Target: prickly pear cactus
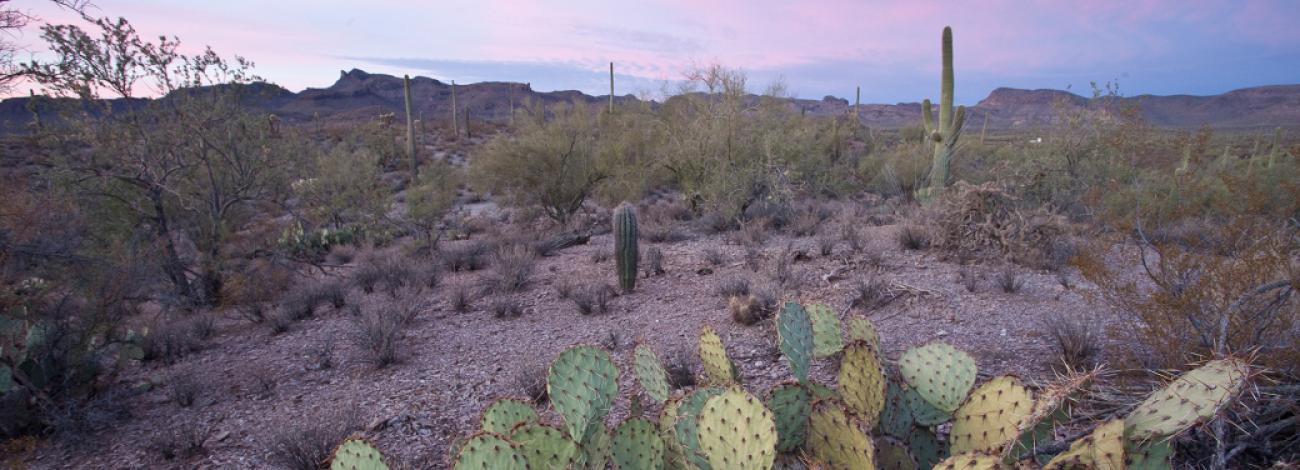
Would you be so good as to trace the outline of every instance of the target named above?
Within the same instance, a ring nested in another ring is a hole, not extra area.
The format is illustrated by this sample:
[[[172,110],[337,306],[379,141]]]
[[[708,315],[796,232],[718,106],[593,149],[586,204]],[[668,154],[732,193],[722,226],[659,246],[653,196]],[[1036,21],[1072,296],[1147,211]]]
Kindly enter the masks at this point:
[[[1038,445],[1049,443],[1053,441],[1056,427],[1069,421],[1070,413],[1071,397],[1082,390],[1096,375],[1092,373],[1081,373],[1068,376],[1043,388],[1035,400],[1033,411],[1021,426],[1019,440],[1009,449],[1012,456],[1034,451]],[[1037,456],[1040,464],[1045,464],[1050,455]]]
[[[965,399],[976,379],[976,364],[968,354],[946,343],[940,342],[933,342],[926,345],[908,350],[899,361],[899,369],[908,385],[930,404],[942,411],[949,413],[954,412]]]
[[[988,381],[973,391],[967,401],[956,412],[950,436],[951,452],[955,454],[974,452],[999,453],[1020,436],[1020,430],[1025,420],[1031,415],[1034,404],[1031,392],[1014,376],[999,376]]]
[[[974,453],[967,453],[954,455],[944,460],[933,467],[936,470],[1000,470],[1005,468],[999,457],[986,454]]]
[[[928,402],[915,390],[904,385],[904,400],[908,404],[914,420],[917,424],[924,426],[932,426],[944,423],[952,419],[952,414],[939,409],[935,407]]]
[[[553,427],[536,424],[522,424],[510,434],[510,439],[524,456],[530,470],[563,470],[571,468],[575,463],[579,452],[578,445],[562,431]]]
[[[917,427],[912,429],[906,440],[911,453],[918,463],[919,468],[933,468],[941,461],[948,457],[948,453],[946,447],[942,446],[935,434],[928,428]]]
[[[851,316],[847,321],[846,332],[849,341],[863,341],[876,351],[881,351],[879,335],[874,325],[869,319],[860,314]]]
[[[1087,469],[1090,470],[1125,470],[1124,425],[1123,420],[1113,420],[1096,427],[1089,436],[1075,441],[1067,451],[1056,456],[1043,467],[1044,470]]]
[[[486,432],[507,435],[518,425],[536,423],[539,416],[529,403],[518,399],[498,399],[491,404],[483,411],[480,421],[480,428]]]
[[[777,329],[780,342],[780,349],[787,359],[796,379],[803,383],[807,383],[809,369],[813,354],[814,344],[812,325],[807,312],[798,302],[788,301],[779,314],[777,320]]]
[[[638,381],[647,394],[657,402],[662,403],[668,400],[670,389],[666,372],[656,354],[648,345],[640,344],[635,348],[633,368]]]
[[[330,463],[330,470],[389,470],[381,453],[365,440],[357,438],[348,438],[336,448]]]
[[[844,345],[841,334],[840,321],[835,311],[828,306],[821,304],[812,304],[805,307],[812,324],[814,340],[814,355],[818,358],[823,358],[831,356],[843,349]]]
[[[1230,358],[1211,361],[1198,368],[1184,374],[1163,389],[1154,393],[1128,415],[1125,421],[1128,438],[1141,442],[1172,436],[1182,432],[1203,420],[1211,418],[1241,390],[1249,374],[1249,365],[1238,359]]]
[[[469,438],[461,447],[456,458],[454,470],[480,470],[484,469],[505,470],[528,470],[529,466],[523,454],[515,445],[498,435],[486,433],[479,433]]]
[[[638,228],[635,207],[624,201],[613,211],[613,228],[615,247],[615,258],[620,287],[627,292],[634,289],[637,277],[639,256],[638,237]]]
[[[815,404],[810,420],[810,432],[807,443],[808,450],[813,458],[826,464],[829,468],[839,470],[870,469],[875,468],[874,449],[871,437],[864,432],[862,426],[848,414],[844,408],[831,401],[820,401]]]
[[[874,440],[877,464],[879,469],[891,470],[917,470],[918,466],[914,458],[911,454],[906,445],[899,441],[890,437],[883,437]]]
[[[597,425],[588,436],[587,440],[580,442],[578,460],[575,469],[582,470],[605,470],[611,455],[612,439],[608,430],[602,425]]]
[[[811,392],[815,400],[825,400],[829,399],[840,400],[840,394],[834,390],[821,384],[813,382],[807,382],[805,385]]]
[[[1173,449],[1168,440],[1161,440],[1144,444],[1127,439],[1124,441],[1126,466],[1128,470],[1172,470],[1172,463]]]
[[[769,393],[767,406],[773,413],[778,436],[777,449],[781,453],[791,452],[803,446],[808,434],[809,419],[812,409],[812,397],[808,389],[798,383],[786,383],[773,388]]]
[[[664,455],[665,449],[665,444],[654,424],[642,418],[633,418],[625,421],[616,429],[612,444],[612,457],[617,469],[622,470],[662,470],[665,465]]]
[[[676,420],[674,424],[674,432],[682,448],[687,462],[702,470],[711,470],[707,457],[701,451],[698,429],[698,420],[709,399],[722,394],[726,390],[718,387],[708,387],[695,390],[684,398],[676,411]]]
[[[885,406],[876,428],[878,432],[900,439],[905,439],[914,422],[910,408],[906,400],[906,395],[903,388],[896,381],[890,380],[887,386]]]
[[[588,435],[598,429],[603,430],[603,422],[618,392],[617,382],[619,371],[607,353],[592,346],[582,345],[569,348],[559,354],[550,367],[547,385],[548,394],[556,410],[564,417],[566,428],[571,438],[580,443],[586,442]]]
[[[839,389],[844,403],[849,411],[853,413],[861,422],[870,428],[874,428],[885,405],[886,379],[884,367],[879,357],[865,342],[855,342],[845,347],[838,376]]]
[[[661,411],[659,425],[659,433],[665,445],[665,461],[666,467],[671,469],[688,468],[687,460],[684,449],[675,431],[679,408],[682,400],[678,398],[672,398],[665,403]]]
[[[705,454],[713,470],[766,470],[772,467],[775,459],[778,437],[773,415],[757,398],[741,390],[732,390],[713,397],[708,400],[697,421],[700,450]]]
[[[703,364],[707,383],[711,385],[724,385],[734,383],[735,371],[733,364],[727,355],[725,348],[720,338],[712,327],[706,325],[701,334],[699,345],[699,355]]]

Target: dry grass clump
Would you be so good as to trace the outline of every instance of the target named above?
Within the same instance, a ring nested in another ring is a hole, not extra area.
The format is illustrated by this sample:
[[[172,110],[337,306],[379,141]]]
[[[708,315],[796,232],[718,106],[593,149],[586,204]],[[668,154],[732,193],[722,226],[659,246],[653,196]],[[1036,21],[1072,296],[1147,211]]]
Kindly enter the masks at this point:
[[[318,470],[327,461],[337,445],[353,433],[361,429],[363,425],[360,418],[355,413],[356,407],[341,407],[346,411],[329,413],[304,419],[300,416],[292,419],[288,426],[273,434],[275,437],[270,446],[270,460],[278,466],[292,470]]]
[[[929,248],[931,244],[931,237],[929,231],[924,227],[916,225],[908,224],[901,227],[896,234],[899,246],[907,250],[911,250],[915,251]]]
[[[570,293],[570,298],[574,303],[580,314],[584,315],[599,314],[603,314],[609,312],[609,301],[616,293],[614,288],[606,284],[598,284],[576,289]]]
[[[446,269],[453,272],[474,271],[486,268],[490,251],[488,245],[480,241],[471,241],[453,245],[445,246],[438,252],[438,256]]]
[[[1024,280],[1013,267],[1008,266],[1001,271],[997,277],[997,281],[998,285],[1004,293],[1013,294],[1017,293],[1024,287]]]
[[[1057,313],[1047,315],[1044,321],[1046,333],[1059,353],[1059,365],[1065,366],[1067,370],[1089,370],[1099,365],[1104,339],[1101,324],[1095,317]]]
[[[531,281],[532,274],[536,263],[536,253],[530,246],[523,244],[510,244],[501,247],[495,252],[492,271],[489,275],[484,277],[484,291],[491,293],[517,293],[527,288]]]

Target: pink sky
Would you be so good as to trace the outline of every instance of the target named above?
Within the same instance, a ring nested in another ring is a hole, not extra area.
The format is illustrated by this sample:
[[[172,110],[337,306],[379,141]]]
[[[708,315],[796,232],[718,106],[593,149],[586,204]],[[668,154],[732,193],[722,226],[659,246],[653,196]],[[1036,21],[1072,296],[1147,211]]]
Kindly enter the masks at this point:
[[[946,24],[955,28],[959,101],[975,102],[997,86],[1087,89],[1088,82],[1118,79],[1126,93],[1214,93],[1260,84],[1300,82],[1300,6],[1293,1],[1047,1],[915,2],[723,0],[662,0],[642,2],[579,1],[449,0],[435,3],[374,0],[368,2],[231,0],[221,1],[100,0],[94,13],[100,16],[126,16],[144,33],[177,35],[195,49],[207,44],[226,54],[239,54],[256,61],[259,74],[292,90],[330,85],[340,70],[355,68],[384,73],[422,75],[465,82],[488,80],[531,81],[538,89],[577,89],[601,94],[607,62],[616,62],[623,92],[656,91],[662,81],[679,79],[692,65],[718,63],[748,71],[757,88],[779,76],[801,97],[848,96],[860,84],[868,101],[917,101],[937,89],[939,33]],[[16,0],[14,4],[55,22],[72,18],[41,0]],[[37,33],[28,30],[21,39],[39,52]]]

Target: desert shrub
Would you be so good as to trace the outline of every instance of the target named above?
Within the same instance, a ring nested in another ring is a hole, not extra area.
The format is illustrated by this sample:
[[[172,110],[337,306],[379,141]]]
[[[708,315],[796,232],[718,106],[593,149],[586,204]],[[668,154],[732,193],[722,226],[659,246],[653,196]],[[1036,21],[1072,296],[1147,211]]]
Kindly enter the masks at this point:
[[[764,258],[762,250],[755,246],[746,246],[744,250],[744,261],[747,268],[751,271],[756,273],[761,269]]]
[[[187,460],[206,453],[205,443],[209,434],[206,429],[195,424],[182,423],[178,422],[169,428],[164,430],[154,438],[151,444],[152,448],[164,461]]]
[[[1005,259],[1031,266],[1041,265],[1046,260],[1058,260],[1069,256],[1068,227],[1064,218],[1041,208],[1022,208],[1014,196],[993,183],[975,186],[959,183],[946,192],[933,207],[937,247],[962,259]]]
[[[299,198],[304,209],[301,213],[309,225],[332,231],[363,231],[378,224],[383,217],[388,205],[388,193],[381,180],[380,155],[363,148],[353,148],[349,143],[340,143],[318,153],[314,161],[314,168],[307,172],[313,177],[296,181],[292,185],[293,191]],[[324,254],[332,250],[331,246],[325,245],[319,254]]]
[[[189,321],[189,327],[191,335],[197,340],[206,340],[212,337],[215,332],[215,319],[214,315],[203,313],[196,313]]]
[[[193,330],[185,322],[160,318],[152,324],[147,333],[139,335],[136,343],[140,349],[142,361],[161,361],[170,363],[175,362],[193,352],[199,348],[199,342],[193,335]]]
[[[521,244],[509,244],[498,248],[495,254],[491,273],[484,277],[484,291],[494,293],[514,293],[522,291],[529,286],[536,261],[536,253],[530,246]]]
[[[423,163],[416,180],[405,193],[407,209],[405,221],[411,225],[412,230],[423,244],[432,248],[436,246],[442,235],[439,229],[441,221],[454,204],[457,190],[457,183],[461,178],[460,173],[449,164],[441,160],[434,160]]]
[[[1295,223],[1244,214],[1206,229],[1217,232],[1206,244],[1185,245],[1178,242],[1153,242],[1143,235],[1147,231],[1140,225],[1134,229],[1136,264],[1142,267],[1138,279],[1130,276],[1127,267],[1108,264],[1109,245],[1099,242],[1082,251],[1075,263],[1084,277],[1097,286],[1100,297],[1118,311],[1125,326],[1113,332],[1135,346],[1129,358],[1147,367],[1175,368],[1216,353],[1255,351],[1262,365],[1274,368],[1275,373],[1296,376],[1299,362],[1300,335],[1295,334],[1300,318],[1300,303],[1293,298],[1300,279],[1300,240]]]
[[[195,403],[203,387],[196,379],[194,375],[190,373],[182,372],[171,376],[168,380],[167,397],[174,403],[181,407],[190,407]]]
[[[332,247],[326,258],[329,263],[332,264],[341,266],[352,262],[357,257],[357,248],[353,245],[337,245]]]
[[[966,291],[972,293],[977,292],[980,280],[981,280],[981,275],[974,270],[969,268],[962,268],[958,274],[958,282],[964,287]]]
[[[520,301],[516,298],[512,296],[503,296],[493,300],[490,305],[490,309],[495,317],[500,318],[515,318],[523,315],[523,307]]]
[[[400,358],[400,342],[404,334],[407,323],[404,318],[404,312],[385,306],[363,312],[363,313],[354,319],[355,329],[353,336],[356,345],[363,355],[363,359],[377,369],[383,368],[398,362]]]
[[[737,228],[737,224],[736,219],[728,217],[720,213],[714,212],[709,212],[696,219],[695,224],[702,233],[713,235],[727,232]]]
[[[737,277],[723,280],[719,282],[715,289],[716,292],[725,299],[729,299],[733,297],[740,297],[747,296],[750,292],[750,283],[748,279]]]
[[[718,250],[711,248],[706,248],[704,251],[704,258],[711,266],[721,266],[725,261],[725,256]]]
[[[487,266],[487,262],[490,249],[485,243],[478,241],[469,242],[449,247],[443,247],[438,254],[447,269],[452,272],[471,271],[480,270]]]
[[[854,283],[851,293],[850,306],[867,310],[873,310],[882,306],[893,300],[893,294],[891,293],[889,284],[879,277],[872,276],[864,279],[860,279]]]
[[[309,318],[314,315],[316,309],[324,304],[339,310],[346,305],[346,286],[337,282],[319,282],[314,284],[303,285],[289,292],[280,303],[281,310],[295,320]]]
[[[335,364],[335,352],[336,346],[333,335],[326,337],[312,345],[307,351],[307,355],[309,362],[308,368],[314,370],[328,370],[333,368]]]
[[[642,238],[648,242],[653,243],[661,243],[668,244],[681,242],[689,239],[689,235],[675,225],[666,224],[650,224],[640,229]]]
[[[473,161],[471,171],[478,187],[504,196],[515,205],[540,207],[549,217],[564,225],[596,190],[598,185],[610,175],[599,147],[599,129],[592,114],[583,101],[556,105],[530,113],[522,113],[514,133],[501,135],[489,141]]]
[[[772,312],[755,295],[747,295],[743,297],[731,297],[728,302],[727,310],[733,321],[742,325],[752,325],[768,317]]]
[[[592,263],[597,264],[603,263],[611,259],[612,255],[612,251],[606,248],[599,248],[592,252],[590,258]]]
[[[666,358],[664,366],[668,376],[670,386],[674,389],[684,389],[695,386],[697,383],[695,371],[699,366],[699,360],[695,353],[688,347],[682,347],[672,351]]]
[[[265,399],[271,397],[275,389],[279,379],[272,368],[264,366],[253,366],[248,371],[248,391],[259,398]]]
[[[908,250],[923,250],[929,248],[931,243],[930,233],[926,228],[918,225],[907,224],[899,228],[896,234],[896,238],[901,248]]]
[[[295,319],[293,316],[281,310],[277,310],[270,313],[267,317],[267,323],[273,335],[278,335],[289,331]]]
[[[1056,312],[1045,316],[1044,321],[1045,332],[1058,352],[1060,364],[1070,370],[1078,371],[1091,369],[1100,363],[1100,357],[1104,347],[1104,334],[1101,323],[1096,317],[1087,314],[1081,315]]]
[[[919,140],[906,139],[891,146],[883,148],[868,158],[862,160],[859,165],[859,173],[870,180],[868,186],[876,193],[889,197],[896,197],[909,201],[913,199],[917,189],[927,186],[931,160],[929,156],[931,152],[928,142],[923,139]]]
[[[644,258],[643,272],[646,277],[651,277],[660,275],[666,273],[663,264],[663,255],[661,250],[656,247],[647,248]]]
[[[329,458],[338,444],[355,432],[360,430],[363,424],[352,407],[342,407],[343,411],[330,412],[304,419],[297,417],[273,434],[273,438],[269,449],[271,461],[281,467],[292,470],[318,470]]]
[[[471,309],[473,301],[473,290],[463,286],[458,286],[449,293],[448,301],[453,311],[461,313],[467,312]]]
[[[587,286],[573,292],[570,298],[574,303],[580,314],[584,315],[597,314],[603,314],[608,312],[608,303],[616,291],[610,286],[605,284]]]
[[[1007,267],[1000,271],[997,277],[997,283],[1003,292],[1011,294],[1017,293],[1023,288],[1024,280],[1014,268]]]
[[[818,238],[817,242],[818,252],[820,256],[827,257],[832,255],[837,241],[833,238],[824,236]]]
[[[521,367],[514,375],[514,386],[523,396],[531,401],[537,406],[545,406],[549,398],[547,387],[547,379],[550,365],[542,361]]]
[[[801,281],[797,273],[795,273],[792,265],[796,257],[796,255],[791,245],[787,245],[782,252],[777,255],[773,263],[771,278],[779,288],[797,288]]]
[[[391,295],[395,295],[397,291],[418,279],[416,270],[404,259],[393,256],[383,256],[372,259],[358,267],[353,275],[353,283],[367,294],[373,293],[376,289],[381,289]]]
[[[850,224],[846,224],[841,227],[841,238],[853,253],[860,253],[864,249],[865,244],[860,232]]]

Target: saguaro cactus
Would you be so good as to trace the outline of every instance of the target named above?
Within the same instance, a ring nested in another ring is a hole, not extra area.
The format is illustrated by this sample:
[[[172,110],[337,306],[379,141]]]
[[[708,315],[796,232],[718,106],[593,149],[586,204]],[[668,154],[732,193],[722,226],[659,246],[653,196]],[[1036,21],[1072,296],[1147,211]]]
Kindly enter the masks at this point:
[[[929,99],[924,100],[922,106],[924,127],[934,146],[934,152],[930,177],[930,185],[922,196],[927,197],[937,196],[948,182],[950,162],[964,122],[965,114],[964,106],[953,107],[954,96],[953,48],[952,31],[950,27],[945,27],[942,36],[942,61],[941,94],[939,109],[940,116],[937,125],[934,121]]]
[[[613,228],[615,243],[616,270],[618,274],[620,287],[627,292],[634,289],[637,277],[639,256],[638,237],[638,230],[635,209],[631,204],[624,202],[615,209],[613,216]]]
[[[459,123],[457,113],[457,107],[458,109],[456,94],[456,88],[455,81],[451,79],[451,111],[452,137],[459,137]]]
[[[403,81],[406,121],[406,147],[407,155],[410,160],[412,181],[414,181],[418,174],[418,163],[416,155],[414,124],[412,113],[412,96],[409,75],[404,75]]]
[[[612,114],[614,111],[614,63],[610,61],[610,84],[609,107],[609,112]]]

